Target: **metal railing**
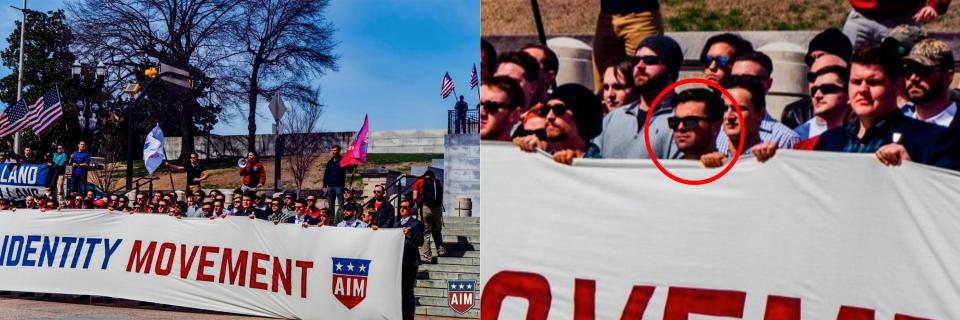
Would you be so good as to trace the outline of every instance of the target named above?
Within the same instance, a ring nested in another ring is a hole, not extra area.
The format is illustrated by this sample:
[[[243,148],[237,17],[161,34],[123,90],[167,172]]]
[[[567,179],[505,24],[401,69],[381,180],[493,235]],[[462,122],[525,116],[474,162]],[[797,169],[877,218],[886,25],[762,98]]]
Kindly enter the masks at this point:
[[[469,109],[459,114],[458,114],[457,110],[448,110],[448,134],[472,134],[479,133],[480,124],[479,119],[479,109]]]

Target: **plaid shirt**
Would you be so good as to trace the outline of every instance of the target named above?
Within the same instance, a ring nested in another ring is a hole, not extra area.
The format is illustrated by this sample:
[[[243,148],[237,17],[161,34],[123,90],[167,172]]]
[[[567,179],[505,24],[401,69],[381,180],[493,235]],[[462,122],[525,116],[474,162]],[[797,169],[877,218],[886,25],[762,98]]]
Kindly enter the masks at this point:
[[[800,141],[799,135],[788,127],[782,124],[766,114],[760,125],[759,129],[760,139],[761,143],[766,142],[776,142],[779,149],[792,149],[796,143]],[[727,157],[731,157],[728,146],[729,140],[728,136],[721,130],[716,139],[716,146],[717,150],[724,153]],[[749,149],[744,148],[742,156],[750,154]]]

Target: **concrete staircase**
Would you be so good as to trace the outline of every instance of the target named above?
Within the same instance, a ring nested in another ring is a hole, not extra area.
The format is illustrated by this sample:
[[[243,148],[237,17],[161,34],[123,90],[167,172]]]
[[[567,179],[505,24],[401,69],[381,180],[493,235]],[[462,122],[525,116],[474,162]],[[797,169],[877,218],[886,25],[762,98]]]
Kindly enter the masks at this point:
[[[479,279],[480,273],[480,217],[463,217],[443,216],[444,226],[442,231],[447,250],[447,256],[438,258],[437,264],[422,264],[419,269],[416,286],[414,291],[418,302],[416,310],[417,315],[465,318],[479,318],[479,296],[480,290],[477,290],[474,307],[462,315],[451,309],[448,304],[446,286],[448,279]],[[482,288],[482,284],[478,284],[478,289]]]

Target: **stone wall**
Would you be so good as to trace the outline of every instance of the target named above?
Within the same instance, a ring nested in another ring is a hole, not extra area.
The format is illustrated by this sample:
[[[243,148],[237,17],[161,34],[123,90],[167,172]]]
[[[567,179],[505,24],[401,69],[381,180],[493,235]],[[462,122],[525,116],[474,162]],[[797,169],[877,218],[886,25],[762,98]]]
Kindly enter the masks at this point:
[[[369,144],[368,153],[443,153],[443,148],[445,129],[426,129],[422,130],[405,130],[371,131],[368,140]],[[201,158],[218,158],[243,157],[246,153],[247,137],[243,135],[233,135],[227,136],[211,135],[213,136],[195,137],[195,148]],[[345,151],[356,136],[356,132],[326,132],[310,134],[321,142],[316,153],[327,153],[333,145],[340,144]],[[258,153],[264,157],[274,156],[274,134],[261,134],[255,136]],[[168,159],[174,159],[178,157],[181,149],[181,137],[166,137],[164,147]]]
[[[472,216],[479,217],[481,212],[480,189],[480,145],[479,134],[454,134],[445,136],[444,181],[445,190],[444,197],[445,215],[454,215],[454,210],[458,196],[466,196],[472,198]]]

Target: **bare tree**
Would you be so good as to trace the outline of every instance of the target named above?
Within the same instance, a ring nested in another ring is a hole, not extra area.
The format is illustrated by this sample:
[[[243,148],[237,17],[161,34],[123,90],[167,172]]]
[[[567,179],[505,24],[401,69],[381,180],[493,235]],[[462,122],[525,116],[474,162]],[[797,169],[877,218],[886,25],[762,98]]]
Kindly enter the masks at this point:
[[[300,1],[278,0],[246,0],[238,8],[243,19],[232,30],[232,35],[244,56],[240,65],[244,78],[235,84],[247,97],[248,146],[252,151],[255,146],[256,122],[256,114],[258,102],[272,97],[274,93],[279,92],[288,100],[309,104],[315,91],[307,84],[310,80],[323,74],[327,70],[336,70],[338,57],[331,52],[336,45],[332,39],[334,29],[324,18],[323,12],[328,5],[328,0],[308,0]]]
[[[314,135],[318,132],[319,119],[322,113],[322,105],[316,102],[292,108],[281,123],[284,142],[284,154],[289,170],[295,181],[298,197],[301,192],[304,179],[319,157],[318,152],[321,140]]]
[[[104,110],[98,118],[97,147],[96,153],[100,155],[103,159],[103,167],[99,170],[93,171],[93,183],[97,185],[105,192],[111,192],[116,188],[121,186],[121,173],[125,171],[121,169],[123,152],[122,151],[126,141],[123,129],[120,125],[120,113],[116,110]]]
[[[79,0],[68,5],[70,24],[75,36],[74,49],[78,57],[106,61],[110,68],[111,81],[107,91],[116,91],[125,82],[136,79],[145,66],[155,65],[159,62],[185,69],[208,86],[211,78],[230,77],[229,61],[238,54],[229,47],[234,43],[229,32],[240,20],[240,2],[235,0],[184,0],[176,1],[154,0]],[[180,128],[183,139],[181,158],[194,151],[194,113],[204,106],[197,102],[205,88],[185,92],[173,92],[163,98],[165,104],[177,109],[159,117],[179,117],[180,122],[171,122]],[[229,86],[214,86],[211,91],[223,103],[236,95],[228,91]]]

